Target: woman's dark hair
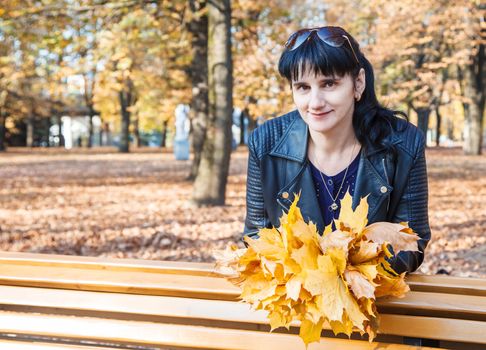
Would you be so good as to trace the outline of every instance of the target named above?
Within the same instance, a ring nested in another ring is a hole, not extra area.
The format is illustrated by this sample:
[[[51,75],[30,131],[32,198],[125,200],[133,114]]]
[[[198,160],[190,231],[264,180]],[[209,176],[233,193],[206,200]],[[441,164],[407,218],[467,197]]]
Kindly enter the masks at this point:
[[[349,74],[353,79],[357,77],[361,67],[365,72],[365,81],[366,85],[360,100],[355,103],[355,109],[353,117],[353,126],[357,139],[366,149],[370,146],[383,147],[395,154],[395,149],[385,138],[398,128],[398,115],[408,119],[405,113],[386,108],[379,103],[377,99],[374,84],[374,75],[372,66],[360,50],[359,45],[354,38],[341,28],[339,28],[348,38],[341,47],[336,47],[329,45],[322,41],[314,30],[305,42],[293,50],[285,49],[279,60],[278,68],[280,75],[286,78],[291,84],[293,80],[298,79],[300,75],[307,71],[318,73],[328,76],[342,76]],[[349,44],[351,44],[354,52],[350,49]],[[359,66],[354,54],[359,61]]]

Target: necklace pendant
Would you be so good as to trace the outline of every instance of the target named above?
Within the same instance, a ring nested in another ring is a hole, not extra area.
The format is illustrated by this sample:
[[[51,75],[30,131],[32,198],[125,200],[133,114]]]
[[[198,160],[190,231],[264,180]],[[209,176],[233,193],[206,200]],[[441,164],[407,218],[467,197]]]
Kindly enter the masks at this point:
[[[335,203],[332,203],[329,207],[332,211],[336,211],[338,209],[338,205],[334,202]]]

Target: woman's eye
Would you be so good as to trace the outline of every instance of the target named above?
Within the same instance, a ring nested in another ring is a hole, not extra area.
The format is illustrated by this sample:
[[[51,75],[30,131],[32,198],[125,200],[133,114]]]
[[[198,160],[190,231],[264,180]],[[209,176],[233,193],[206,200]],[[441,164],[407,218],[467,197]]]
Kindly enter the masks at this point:
[[[335,85],[335,81],[327,81],[323,83],[324,87],[329,88],[334,86]]]
[[[297,88],[297,90],[304,91],[309,89],[309,86],[303,85],[298,85]]]

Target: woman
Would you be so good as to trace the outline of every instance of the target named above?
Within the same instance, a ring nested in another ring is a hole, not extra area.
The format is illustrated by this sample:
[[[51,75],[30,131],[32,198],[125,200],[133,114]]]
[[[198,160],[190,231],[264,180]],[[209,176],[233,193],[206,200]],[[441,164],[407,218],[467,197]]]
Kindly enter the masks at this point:
[[[257,238],[259,228],[278,226],[282,210],[287,211],[296,193],[301,193],[299,206],[306,221],[313,220],[320,232],[339,215],[339,203],[348,189],[353,197],[353,208],[357,205],[361,197],[368,196],[369,211],[368,215],[369,223],[382,221],[395,222],[406,222],[421,238],[419,242],[419,252],[401,252],[391,259],[392,266],[397,273],[415,271],[423,261],[423,252],[430,238],[427,203],[428,197],[424,136],[419,130],[398,115],[406,117],[403,113],[384,108],[377,100],[374,88],[374,76],[372,66],[360,50],[357,42],[341,27],[323,27],[300,30],[291,35],[280,58],[278,72],[289,81],[296,110],[267,122],[255,130],[249,138],[249,156],[247,186],[247,211],[244,234]]]

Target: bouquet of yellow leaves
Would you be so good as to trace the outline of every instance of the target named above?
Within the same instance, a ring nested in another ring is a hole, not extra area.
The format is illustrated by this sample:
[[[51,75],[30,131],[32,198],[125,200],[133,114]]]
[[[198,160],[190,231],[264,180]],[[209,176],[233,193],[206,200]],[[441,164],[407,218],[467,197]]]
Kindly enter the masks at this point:
[[[371,342],[377,334],[379,322],[375,301],[377,297],[388,296],[402,297],[410,289],[404,280],[405,273],[399,275],[394,272],[386,258],[391,256],[388,245],[397,253],[402,250],[416,251],[418,237],[407,225],[382,222],[367,225],[368,204],[366,198],[362,198],[357,208],[353,212],[351,196],[347,193],[341,202],[340,216],[335,222],[336,231],[332,231],[331,225],[326,227],[322,236],[318,234],[315,224],[305,222],[297,205],[300,196],[296,196],[287,214],[282,215],[280,228],[260,229],[258,239],[245,238],[249,248],[241,249],[231,246],[217,254],[216,270],[242,289],[240,298],[257,310],[262,309],[267,311],[271,330],[281,327],[289,328],[292,321],[300,320],[300,336],[306,345],[319,340],[323,327],[329,325],[335,334],[344,333],[350,336],[354,327],[363,334],[367,333]]]

